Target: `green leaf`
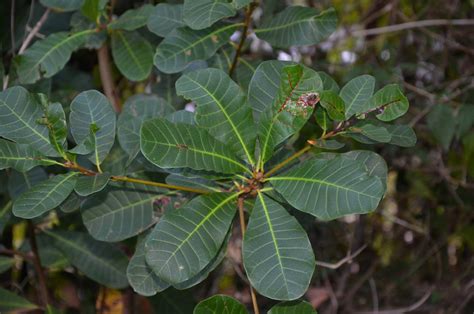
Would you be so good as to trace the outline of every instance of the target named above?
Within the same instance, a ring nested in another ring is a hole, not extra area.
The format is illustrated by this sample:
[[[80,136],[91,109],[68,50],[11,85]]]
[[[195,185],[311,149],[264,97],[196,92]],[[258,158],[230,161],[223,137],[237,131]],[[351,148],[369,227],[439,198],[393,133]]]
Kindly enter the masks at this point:
[[[213,56],[220,47],[227,43],[230,37],[242,24],[232,24],[230,25],[216,25],[208,29],[202,30],[193,30],[185,27],[175,29],[165,37],[165,38],[158,46],[154,58],[154,64],[159,70],[165,73],[175,73],[180,72],[186,68],[190,62],[198,60],[206,60]]]
[[[15,260],[12,258],[0,256],[0,274],[1,274],[8,270],[15,264]]]
[[[236,211],[235,201],[238,194],[231,195],[218,193],[196,197],[183,207],[165,213],[153,230],[146,244],[146,261],[161,279],[172,284],[181,283],[193,277],[206,267],[216,255],[223,242],[228,231]]]
[[[297,300],[298,301],[284,302],[280,303],[272,307],[268,313],[269,314],[316,314],[316,312],[313,308],[309,303],[305,301]]]
[[[343,143],[341,143],[335,140],[322,140],[316,139],[318,140],[313,140],[311,143],[313,146],[327,150],[336,150],[340,149],[346,145]]]
[[[145,253],[145,243],[148,233],[140,236],[136,245],[135,253],[130,260],[127,269],[127,277],[130,284],[134,291],[135,292],[141,295],[147,296],[151,296],[168,288],[170,285],[162,280],[154,274],[152,269],[146,264]]]
[[[37,123],[43,116],[43,110],[35,97],[22,87],[15,86],[0,93],[0,136],[11,140],[21,144],[29,144],[35,150],[47,156],[59,156],[50,143],[48,136],[48,128],[44,125]]]
[[[434,137],[441,146],[446,152],[449,148],[455,133],[456,127],[456,120],[454,110],[448,105],[439,104],[434,106],[431,111],[427,116],[427,125],[431,132]]]
[[[84,0],[39,0],[42,5],[58,11],[68,12],[69,11],[74,11],[80,9],[83,4]]]
[[[99,24],[99,18],[101,13],[104,9],[106,4],[107,4],[108,0],[84,0],[84,3],[81,9],[82,14],[88,18],[93,22]]]
[[[164,193],[164,190],[154,187],[140,185],[131,183],[121,186],[110,186],[99,194],[92,198],[88,198],[81,206],[81,212],[83,221],[90,234],[95,238],[102,241],[114,242],[123,240],[139,234],[148,228],[156,222],[154,215],[153,203],[157,199]]]
[[[360,150],[355,150],[340,155],[344,158],[361,162],[365,166],[368,176],[374,176],[380,179],[384,188],[384,192],[386,190],[387,180],[387,174],[388,170],[387,165],[384,159],[379,155],[375,153],[370,151]],[[335,154],[336,158],[338,155]]]
[[[195,125],[195,116],[194,112],[192,112],[184,110],[179,110],[166,116],[166,119],[171,122],[176,123],[182,123],[191,125]]]
[[[5,227],[8,223],[11,217],[11,212],[12,202],[10,201],[0,209],[0,236],[3,232]]]
[[[245,96],[241,89],[235,82],[231,80],[227,74],[220,70],[214,69],[205,69],[203,70],[198,70],[182,76],[176,83],[176,90],[178,95],[181,95],[196,102],[197,106],[195,119],[199,126],[206,129],[217,139],[224,143],[228,143],[229,147],[241,157],[245,158],[250,164],[254,164],[254,154],[256,138],[255,126],[253,122],[251,108],[247,105]]]
[[[163,118],[158,118],[144,122],[141,131],[141,149],[144,156],[152,163],[162,168],[181,168],[186,167],[197,170],[203,170],[227,173],[233,173],[245,171],[249,171],[246,166],[239,161],[227,146],[210,136],[208,132],[195,126],[179,123],[175,124],[170,122]]]
[[[319,71],[317,72],[321,78],[323,83],[323,87],[324,91],[331,91],[335,93],[339,93],[340,89],[339,85],[337,83],[331,76],[326,73],[322,71]]]
[[[66,256],[70,263],[76,267],[89,278],[108,287],[115,288],[125,288],[128,284],[126,273],[126,269],[128,262],[126,255],[116,246],[110,243],[101,242],[94,239],[86,233],[71,231],[47,231],[43,231],[54,240],[53,245],[57,247]]]
[[[193,314],[218,314],[248,314],[248,312],[244,305],[235,299],[229,296],[223,295],[215,295],[202,301],[194,308]]]
[[[212,25],[216,22],[224,18],[232,16],[236,14],[236,11],[232,4],[225,0],[184,0],[184,21],[190,28],[199,30],[210,27]]]
[[[36,151],[29,145],[23,144],[19,144],[5,140],[0,138],[0,170],[3,169],[12,168],[21,172],[27,171],[36,166],[41,165],[46,165],[51,164],[41,157],[41,154]]]
[[[194,297],[190,291],[180,291],[170,288],[158,294],[154,297],[149,299],[153,307],[153,312],[156,314],[166,313],[179,314],[191,314],[195,305]]]
[[[301,65],[289,65],[282,68],[280,76],[280,87],[273,101],[272,105],[266,108],[261,115],[258,127],[259,141],[261,145],[260,167],[271,158],[273,152],[276,146],[301,129],[311,115],[315,106],[319,99],[319,95],[317,92],[322,90],[322,82],[318,74],[313,70]]]
[[[334,219],[346,215],[367,213],[375,210],[384,193],[384,188],[380,179],[374,176],[369,176],[363,164],[357,161],[348,160],[343,158],[336,158],[332,160],[309,160],[280,175],[268,179],[279,193],[294,207],[324,220]]]
[[[38,309],[38,306],[30,302],[24,298],[19,296],[15,293],[14,293],[0,287],[0,312],[7,312],[9,313],[15,311],[29,311],[33,310]]]
[[[294,217],[289,214],[282,206],[268,197],[259,193],[255,206],[250,216],[247,230],[244,237],[242,250],[244,266],[253,287],[261,294],[271,299],[284,300],[292,300],[300,297],[307,291],[315,266],[315,258],[309,240],[305,231]]]
[[[122,112],[119,116],[117,123],[118,126],[117,131],[118,140],[122,148],[129,156],[129,163],[136,157],[140,150],[140,131],[143,121],[156,117],[163,116],[173,112],[174,108],[163,99],[154,95],[139,94],[129,97],[123,106]]]
[[[291,46],[299,46],[316,44],[327,38],[332,33],[335,31],[337,24],[337,18],[335,10],[333,8],[320,12],[313,8],[298,6],[290,6],[272,18],[264,22],[259,28],[255,30],[255,34],[262,39],[277,47],[288,48]]]
[[[150,15],[153,9],[153,6],[149,4],[145,4],[136,9],[132,9],[128,10],[117,19],[108,24],[108,28],[114,30],[120,29],[130,31],[140,28],[146,25]]]
[[[391,135],[391,139],[389,143],[395,145],[403,147],[412,147],[416,145],[417,139],[416,135],[414,131],[410,126],[406,125],[383,125]]]
[[[43,267],[47,268],[64,269],[70,265],[68,261],[61,251],[51,244],[51,240],[48,236],[43,233],[41,233],[36,236],[37,245],[40,259]],[[20,249],[24,253],[31,252],[30,242],[24,242]]]
[[[68,197],[65,201],[59,205],[59,209],[63,212],[66,213],[70,213],[75,211],[79,209],[83,200],[77,194],[73,192]]]
[[[34,186],[35,186],[39,183],[48,179],[47,173],[42,167],[38,167],[26,172],[22,172],[12,171],[9,177],[8,184],[8,191],[11,199],[14,200],[18,198],[21,194],[29,190]]]
[[[94,155],[89,158],[95,165],[99,165],[105,158],[114,144],[115,138],[115,131],[116,117],[111,105],[105,96],[96,90],[89,90],[81,93],[75,97],[70,106],[70,129],[73,137],[76,143],[81,143],[87,139],[90,135],[92,125],[97,130],[94,137],[95,143]]]
[[[340,92],[340,96],[343,100],[345,104],[345,115],[346,119],[348,119],[355,114],[363,113],[366,108],[369,101],[373,93],[375,85],[375,78],[369,75],[362,75],[355,78],[350,81],[343,87]]]
[[[344,102],[340,96],[335,92],[331,90],[326,90],[320,93],[320,103],[323,108],[325,108],[330,118],[335,121],[341,121],[345,120],[345,106]]]
[[[96,23],[91,21],[90,19],[85,16],[80,12],[75,12],[71,17],[70,23],[71,27],[71,32],[75,33],[90,29],[96,28]],[[83,47],[89,49],[97,49],[101,48],[108,36],[107,29],[101,29],[89,35],[84,43]]]
[[[67,130],[66,120],[65,113],[61,104],[59,103],[54,103],[50,104],[46,101],[44,111],[44,117],[42,122],[48,127],[49,133],[49,138],[50,142],[58,153],[62,156],[65,157],[66,140],[68,131]]]
[[[361,134],[371,140],[378,142],[386,143],[390,142],[391,138],[391,135],[385,127],[381,126],[379,126],[363,122],[365,123],[358,124],[354,126],[349,128],[349,131],[352,132],[356,133]]]
[[[74,189],[77,194],[81,196],[87,196],[99,192],[104,189],[107,185],[110,179],[110,174],[98,174],[94,176],[82,176],[78,178]]]
[[[253,1],[251,0],[233,0],[232,3],[232,4],[236,9],[240,9],[248,5]]]
[[[77,173],[71,172],[72,173],[57,175],[32,187],[31,189],[20,195],[13,205],[13,214],[18,217],[26,219],[31,219],[37,217],[50,210],[60,205],[68,196],[73,190],[76,180]]]
[[[174,4],[160,3],[152,10],[148,20],[147,26],[150,31],[161,37],[165,37],[175,29],[179,27],[185,26],[183,19],[183,5],[179,4]]]
[[[131,81],[140,81],[145,79],[150,75],[153,64],[153,51],[150,43],[137,32],[117,31],[112,32],[112,55],[115,63],[122,74]]]
[[[327,131],[329,129],[331,122],[327,113],[322,107],[318,108],[317,108],[315,112],[315,118],[317,123],[321,128],[323,131]]]
[[[66,64],[69,60],[73,52],[86,42],[87,38],[97,30],[85,30],[80,32],[71,34],[64,32],[53,33],[44,39],[37,41],[21,55],[17,57],[17,72],[20,84],[30,84],[34,83],[43,77],[49,78],[59,72]]]
[[[396,119],[406,113],[409,107],[408,99],[405,96],[398,85],[399,84],[390,84],[377,91],[371,98],[365,111],[368,110],[374,111],[377,113],[376,117],[382,121],[391,121]]]
[[[257,121],[261,113],[267,108],[272,106],[274,99],[280,89],[281,73],[283,67],[294,64],[293,62],[287,62],[275,60],[268,60],[259,64],[250,82],[248,90],[248,102],[254,112]]]
[[[182,290],[188,289],[200,283],[205,280],[214,269],[222,262],[226,255],[229,241],[232,234],[232,229],[230,228],[227,233],[226,237],[221,247],[215,257],[211,260],[207,266],[202,269],[199,273],[187,280],[178,284],[172,286],[177,289]]]

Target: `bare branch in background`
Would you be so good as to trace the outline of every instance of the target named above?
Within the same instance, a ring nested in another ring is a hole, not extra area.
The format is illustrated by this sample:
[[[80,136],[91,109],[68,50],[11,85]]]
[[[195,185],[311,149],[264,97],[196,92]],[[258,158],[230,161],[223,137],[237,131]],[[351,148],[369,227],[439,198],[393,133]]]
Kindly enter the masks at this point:
[[[357,256],[367,247],[367,245],[363,245],[363,246],[353,253],[348,252],[348,254],[346,257],[335,263],[329,263],[321,261],[316,261],[316,265],[319,266],[331,269],[337,269],[346,263],[350,263]]]

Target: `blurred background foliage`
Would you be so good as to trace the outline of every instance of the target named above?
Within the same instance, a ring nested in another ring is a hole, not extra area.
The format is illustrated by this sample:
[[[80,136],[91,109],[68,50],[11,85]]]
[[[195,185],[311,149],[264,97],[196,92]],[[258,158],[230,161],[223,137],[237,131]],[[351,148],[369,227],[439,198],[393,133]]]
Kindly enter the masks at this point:
[[[474,25],[423,26],[422,20],[474,19],[474,1],[470,0],[341,0],[327,1],[305,0],[263,0],[254,16],[259,24],[262,10],[276,12],[288,5],[304,5],[324,9],[334,5],[340,20],[338,30],[327,40],[316,46],[278,50],[253,37],[245,49],[244,58],[251,64],[257,60],[274,58],[296,61],[331,74],[342,85],[359,74],[370,74],[376,77],[379,87],[391,83],[400,83],[410,100],[410,111],[401,119],[415,128],[418,138],[417,146],[408,149],[391,146],[375,146],[375,150],[385,158],[389,167],[387,196],[375,213],[363,216],[351,216],[329,223],[305,219],[305,228],[309,231],[317,259],[321,262],[306,298],[322,313],[377,312],[388,309],[400,312],[435,313],[472,313],[474,288],[474,227],[473,223],[474,209]],[[121,312],[128,300],[115,290],[101,288],[86,279],[74,276],[75,270],[70,267],[70,272],[54,272],[55,268],[64,267],[65,259],[54,255],[59,252],[48,249],[48,243],[39,238],[39,244],[43,263],[50,268],[48,284],[66,308],[86,310],[102,309],[104,313]],[[78,92],[92,88],[101,89],[96,52],[83,49],[73,54],[67,67],[51,79],[46,79],[27,87],[32,91],[47,93],[53,101],[68,104]],[[135,300],[146,312],[152,305],[157,313],[167,313],[165,299],[190,301],[218,293],[230,294],[244,302],[249,303],[247,287],[229,259],[204,282],[189,292],[166,291],[152,299],[151,305],[137,296]],[[27,31],[42,15],[45,9],[38,1],[22,0],[4,0],[0,5],[2,72],[9,68],[13,51],[21,44]],[[113,69],[122,104],[130,96],[140,92],[154,92],[167,99],[177,108],[184,108],[184,102],[171,93],[164,93],[168,85],[173,87],[176,76],[159,74],[156,69],[148,81],[130,82]],[[1,283],[8,281],[10,290],[26,295],[35,293],[26,283],[31,275],[24,265],[17,264],[14,271],[1,274]],[[69,29],[72,14],[52,12],[40,32],[41,36]],[[15,247],[27,250],[23,241],[27,226],[21,222],[8,225],[2,233],[2,244],[9,240]],[[116,0],[114,10],[116,15],[144,3],[159,3],[155,1]],[[144,29],[141,33],[156,46],[160,39]],[[7,193],[6,172],[0,176],[0,193]],[[250,77],[244,69],[237,69],[237,79],[243,82]],[[231,244],[229,253],[239,260],[238,243]],[[360,246],[365,248],[356,257],[343,259]],[[353,142],[351,147],[364,149],[364,145]],[[303,131],[311,134],[315,130],[308,127]],[[72,220],[81,218],[73,215],[66,218]],[[209,61],[219,65],[219,58]],[[4,226],[4,221],[0,221],[0,231]]]

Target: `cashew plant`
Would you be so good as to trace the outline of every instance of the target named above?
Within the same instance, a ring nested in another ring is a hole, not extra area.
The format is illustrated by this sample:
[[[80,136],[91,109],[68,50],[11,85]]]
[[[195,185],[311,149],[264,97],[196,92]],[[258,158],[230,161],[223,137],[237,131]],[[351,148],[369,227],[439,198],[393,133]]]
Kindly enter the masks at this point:
[[[310,305],[302,300],[315,272],[315,256],[306,232],[294,215],[296,210],[321,220],[333,220],[345,215],[370,213],[376,209],[386,190],[387,167],[382,157],[371,151],[350,149],[354,142],[369,144],[385,143],[408,147],[415,144],[416,138],[410,126],[391,123],[408,111],[408,102],[397,84],[384,86],[374,93],[375,79],[369,75],[356,76],[341,88],[329,75],[299,63],[275,60],[251,62],[242,56],[249,32],[279,48],[314,44],[326,38],[336,27],[336,15],[333,9],[321,12],[307,7],[291,6],[254,27],[252,13],[258,5],[247,1],[186,1],[182,4],[143,5],[114,19],[108,16],[105,1],[72,1],[66,9],[62,1],[42,0],[43,4],[55,10],[75,11],[70,33],[55,33],[37,41],[12,63],[9,74],[11,86],[0,93],[0,169],[7,169],[8,195],[1,212],[2,225],[27,220],[32,227],[32,263],[37,265],[43,250],[50,246],[83,275],[103,286],[120,289],[131,286],[135,292],[144,296],[160,295],[190,288],[202,282],[225,259],[229,241],[241,236],[242,269],[249,282],[253,311],[259,313],[258,299],[264,297],[283,302],[274,306],[269,313],[315,313]],[[130,96],[117,114],[108,97],[96,90],[80,91],[69,104],[55,101],[53,96],[34,92],[30,84],[53,76],[65,66],[74,50],[84,47],[100,46],[110,40],[112,44],[112,55],[119,72],[130,81],[148,79],[154,63],[162,80],[180,77],[166,89]],[[248,313],[246,307],[230,296],[217,295],[202,301],[193,309],[194,313]],[[151,56],[151,44],[138,30],[144,27],[163,38]],[[37,303],[21,303],[48,308],[56,304],[47,294]],[[245,9],[244,22],[220,22],[235,15]],[[192,111],[178,110],[179,98],[191,102]],[[238,42],[229,44],[229,38],[237,30],[241,30]],[[83,226],[69,219],[81,216]],[[0,296],[11,296],[11,292],[1,289]]]

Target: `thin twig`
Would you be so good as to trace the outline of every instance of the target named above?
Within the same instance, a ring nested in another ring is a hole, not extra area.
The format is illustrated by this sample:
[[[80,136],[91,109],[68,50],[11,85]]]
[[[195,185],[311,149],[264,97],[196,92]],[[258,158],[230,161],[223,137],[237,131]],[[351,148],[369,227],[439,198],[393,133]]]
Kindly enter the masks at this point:
[[[386,33],[402,31],[404,30],[417,28],[439,26],[465,26],[474,25],[474,19],[456,19],[452,20],[446,19],[434,19],[432,20],[427,20],[415,21],[387,26],[369,29],[351,31],[349,35],[356,37],[363,37],[383,34]]]
[[[19,256],[24,259],[30,261],[32,261],[32,256],[27,253],[16,250],[3,248],[4,249],[0,249],[0,255],[17,256]]]
[[[367,246],[368,245],[363,245],[363,246],[353,253],[348,252],[347,256],[339,261],[335,263],[329,263],[321,261],[316,261],[316,265],[319,266],[335,270],[336,269],[347,263],[349,263],[364,250]]]
[[[229,76],[232,76],[236,68],[239,59],[242,52],[243,47],[246,40],[249,27],[251,22],[252,14],[254,10],[257,6],[255,3],[250,3],[247,8],[246,13],[246,15],[239,44],[238,44],[233,61],[229,69]]]
[[[15,55],[15,46],[16,42],[15,37],[15,6],[16,0],[11,0],[10,22],[10,27],[11,47],[11,51],[13,58]]]
[[[39,20],[35,25],[23,42],[19,50],[18,54],[21,55],[27,48],[33,39],[38,33],[42,26],[48,18],[50,11],[49,7],[43,14]]]
[[[114,109],[117,113],[121,112],[121,106],[120,99],[117,94],[112,74],[112,70],[111,65],[109,51],[107,43],[104,43],[97,51],[99,70],[102,84],[104,92],[111,103]]]
[[[246,228],[245,218],[244,211],[244,204],[245,200],[243,197],[239,197],[238,200],[238,208],[239,216],[241,231],[242,238],[243,240],[245,234]],[[256,296],[256,293],[254,289],[250,283],[249,282],[250,287],[250,291],[252,303],[254,311],[254,314],[260,314]]]
[[[35,230],[34,226],[31,220],[28,220],[29,237],[30,245],[33,255],[32,261],[38,278],[38,294],[41,296],[42,302],[45,307],[49,304],[50,300],[48,291],[46,283],[46,279],[44,274],[38,249],[37,244]]]

